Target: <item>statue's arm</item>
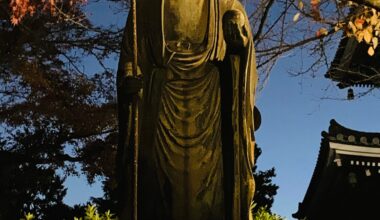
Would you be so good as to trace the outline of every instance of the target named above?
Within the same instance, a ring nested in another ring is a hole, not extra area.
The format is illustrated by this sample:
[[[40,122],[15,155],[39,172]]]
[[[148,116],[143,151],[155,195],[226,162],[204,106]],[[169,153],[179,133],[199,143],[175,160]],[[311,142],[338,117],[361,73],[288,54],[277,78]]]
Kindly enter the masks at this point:
[[[233,10],[229,10],[224,14],[223,19],[223,30],[224,38],[227,44],[227,46],[230,52],[234,53],[238,53],[247,47],[248,43],[250,39],[249,24],[247,24],[245,15],[241,10],[231,9]]]
[[[130,100],[130,96],[137,93],[141,89],[142,85],[142,80],[138,77],[134,77],[132,69],[133,54],[132,51],[133,46],[132,43],[132,36],[133,34],[131,30],[133,30],[132,25],[132,17],[128,16],[126,27],[125,26],[120,51],[120,55],[117,74],[117,86],[119,101],[123,101]],[[137,76],[141,76],[140,68],[138,68]]]
[[[129,142],[128,138],[130,134],[131,130],[132,121],[130,120],[131,116],[130,105],[133,99],[133,95],[137,93],[142,86],[142,80],[133,76],[132,67],[133,54],[132,51],[132,23],[131,16],[128,16],[127,22],[124,31],[122,41],[120,45],[120,55],[119,60],[116,80],[117,90],[118,114],[119,141],[118,154],[118,163],[124,164],[120,167],[125,167],[129,160],[124,158],[129,158],[130,152],[128,153],[126,148]]]
[[[132,17],[129,15],[127,19],[127,22],[125,26],[121,44],[120,45],[120,54],[118,66],[117,77],[120,78],[125,77],[127,74],[127,63],[131,63],[133,59],[132,54],[132,34],[130,30],[132,30]]]
[[[248,17],[245,11],[244,7],[239,1],[235,0],[232,5],[230,9],[224,13],[223,20],[223,28],[224,38],[227,44],[228,49],[230,57],[230,62],[236,66],[240,66],[241,62],[249,66],[248,71],[244,74],[248,74],[249,88],[249,93],[247,90],[247,94],[250,98],[250,101],[253,121],[254,123],[252,130],[257,130],[260,126],[261,122],[261,118],[260,113],[255,106],[255,96],[256,86],[258,82],[258,77],[256,68],[255,51],[253,43],[253,38]]]

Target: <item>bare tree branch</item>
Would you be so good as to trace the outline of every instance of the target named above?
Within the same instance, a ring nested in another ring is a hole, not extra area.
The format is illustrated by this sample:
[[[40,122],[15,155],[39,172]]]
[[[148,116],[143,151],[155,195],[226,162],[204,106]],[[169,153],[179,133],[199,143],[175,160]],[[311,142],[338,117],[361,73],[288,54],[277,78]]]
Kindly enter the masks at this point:
[[[263,30],[263,28],[266,22],[267,18],[269,14],[269,12],[274,2],[274,0],[269,0],[268,4],[266,5],[265,10],[260,21],[260,24],[258,30],[255,35],[253,39],[255,41],[259,38]]]

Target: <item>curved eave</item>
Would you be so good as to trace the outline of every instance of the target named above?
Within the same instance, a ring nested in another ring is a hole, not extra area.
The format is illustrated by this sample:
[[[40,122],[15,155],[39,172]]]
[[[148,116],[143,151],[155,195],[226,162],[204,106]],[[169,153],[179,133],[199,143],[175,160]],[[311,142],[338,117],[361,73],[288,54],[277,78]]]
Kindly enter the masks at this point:
[[[323,137],[321,144],[320,150],[318,156],[317,161],[311,180],[304,198],[303,202],[299,204],[299,208],[297,212],[292,215],[295,218],[299,219],[303,219],[306,215],[307,209],[312,201],[314,195],[317,190],[323,176],[324,171],[326,170],[328,166],[332,161],[331,156],[330,157],[331,152],[328,145],[329,141],[328,139],[324,138]],[[324,136],[324,132],[322,132],[322,136]]]
[[[343,126],[337,122],[334,119],[330,121],[330,124],[328,133],[324,133],[324,137],[328,139],[333,142],[337,143],[353,145],[368,147],[376,148],[380,148],[380,133],[359,131],[350,129]]]

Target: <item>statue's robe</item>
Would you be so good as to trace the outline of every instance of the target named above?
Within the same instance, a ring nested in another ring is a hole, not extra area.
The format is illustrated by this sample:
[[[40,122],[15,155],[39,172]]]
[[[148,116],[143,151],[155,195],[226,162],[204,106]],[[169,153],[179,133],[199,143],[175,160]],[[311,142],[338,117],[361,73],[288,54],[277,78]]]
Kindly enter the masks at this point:
[[[143,75],[143,94],[140,114],[139,179],[139,219],[188,220],[220,220],[227,219],[240,220],[251,219],[251,212],[254,190],[254,182],[252,171],[254,160],[254,133],[253,112],[257,79],[254,49],[248,19],[242,6],[237,0],[137,0],[138,63]],[[119,132],[119,169],[123,175],[120,197],[122,219],[130,218],[131,208],[131,188],[132,152],[129,145],[131,135],[131,112],[125,97],[122,84],[126,74],[127,63],[132,61],[132,20],[129,16],[123,40],[118,72]],[[248,31],[249,44],[237,54],[229,53],[223,34],[223,14],[229,10],[240,10],[245,16],[245,25]]]

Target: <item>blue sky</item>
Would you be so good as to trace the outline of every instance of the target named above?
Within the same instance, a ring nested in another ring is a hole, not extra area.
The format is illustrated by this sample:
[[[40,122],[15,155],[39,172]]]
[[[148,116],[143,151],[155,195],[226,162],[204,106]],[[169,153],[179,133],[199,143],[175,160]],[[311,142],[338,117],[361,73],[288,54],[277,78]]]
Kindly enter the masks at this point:
[[[312,78],[307,77],[301,78],[290,77],[286,72],[296,61],[295,57],[281,60],[273,71],[267,85],[258,97],[257,105],[262,112],[262,126],[256,134],[258,145],[262,148],[263,153],[258,162],[259,169],[267,169],[274,166],[278,172],[274,182],[280,186],[273,208],[274,212],[292,219],[291,214],[297,211],[298,203],[302,201],[311,178],[319,151],[322,131],[327,131],[331,119],[335,119],[344,126],[357,130],[366,131],[380,132],[379,114],[380,102],[380,96],[378,91],[354,101],[347,101],[327,99],[322,98],[324,97],[345,99],[347,91],[337,89],[332,82],[322,77],[326,69],[320,69],[320,77]],[[329,87],[328,92],[324,91]]]
[[[272,210],[276,213],[291,219],[291,214],[297,211],[298,203],[302,201],[306,191],[315,166],[319,150],[321,138],[321,132],[328,129],[330,120],[335,119],[344,126],[357,130],[366,131],[380,132],[379,114],[380,104],[380,93],[376,91],[357,100],[352,101],[334,100],[334,98],[342,99],[346,97],[347,91],[337,89],[331,81],[323,77],[326,69],[321,68],[315,79],[309,76],[291,77],[287,72],[297,67],[300,59],[299,54],[294,54],[281,59],[272,71],[268,82],[263,89],[257,96],[257,103],[262,115],[262,126],[256,133],[256,139],[263,152],[258,162],[259,169],[268,169],[274,166],[278,176],[273,180],[280,187]],[[66,182],[69,191],[64,201],[70,205],[85,202],[92,196],[97,197],[102,195],[100,181],[89,187],[82,177],[69,177]],[[97,22],[104,24],[114,23],[123,25],[126,18],[121,16],[113,17],[105,14],[105,9],[109,8],[108,4],[95,6],[89,5],[92,18]],[[328,97],[333,99],[324,99]]]

